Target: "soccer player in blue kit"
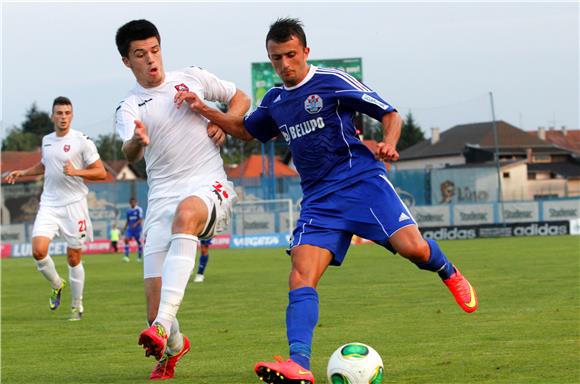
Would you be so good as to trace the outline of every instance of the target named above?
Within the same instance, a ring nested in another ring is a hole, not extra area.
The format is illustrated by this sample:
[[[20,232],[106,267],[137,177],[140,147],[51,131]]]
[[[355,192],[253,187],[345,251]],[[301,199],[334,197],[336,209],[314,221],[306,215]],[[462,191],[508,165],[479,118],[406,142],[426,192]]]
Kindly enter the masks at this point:
[[[143,246],[141,239],[143,220],[143,209],[137,205],[137,200],[134,198],[130,198],[130,208],[126,212],[126,222],[124,230],[124,261],[129,262],[129,244],[131,239],[134,239],[138,246],[138,255],[137,261],[142,262]]]
[[[474,312],[478,305],[475,290],[447,258],[434,240],[423,238],[410,212],[398,196],[388,179],[383,160],[396,161],[399,156],[396,147],[403,122],[396,110],[375,92],[349,75],[339,70],[320,68],[307,64],[309,52],[301,21],[285,17],[272,24],[266,38],[268,57],[284,84],[269,90],[256,110],[243,119],[227,116],[202,102],[195,94],[183,96],[190,108],[217,124],[233,136],[246,140],[256,139],[265,142],[282,134],[290,148],[295,164],[300,175],[303,194],[302,207],[290,247],[292,266],[289,281],[289,302],[286,312],[286,322],[290,356],[288,361],[260,362],[255,366],[255,373],[267,383],[315,383],[310,368],[313,332],[318,320],[318,301],[317,284],[329,265],[340,265],[343,261],[353,234],[369,239],[391,251],[398,253],[423,269],[437,273],[465,312]],[[357,137],[353,119],[355,111],[363,112],[381,122],[384,128],[384,138],[374,155]]]
[[[200,283],[204,282],[205,276],[205,270],[207,266],[209,259],[209,248],[212,243],[212,239],[200,239],[200,256],[198,269],[193,281],[196,283]]]

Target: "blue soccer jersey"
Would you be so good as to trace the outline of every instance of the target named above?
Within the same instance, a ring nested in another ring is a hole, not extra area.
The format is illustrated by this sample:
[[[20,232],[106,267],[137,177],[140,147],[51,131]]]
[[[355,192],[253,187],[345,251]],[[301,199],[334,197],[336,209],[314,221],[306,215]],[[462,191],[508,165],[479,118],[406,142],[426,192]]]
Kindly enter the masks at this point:
[[[142,221],[138,222],[143,219],[143,211],[141,207],[137,206],[134,208],[129,208],[126,213],[127,224],[127,232],[133,234],[140,234],[142,227]],[[135,224],[139,222],[136,226]]]
[[[384,164],[376,160],[371,152],[357,136],[354,121],[354,112],[359,111],[381,121],[384,114],[396,110],[368,87],[344,72],[334,69],[318,68],[311,65],[308,74],[301,83],[293,87],[274,87],[267,92],[258,108],[245,118],[244,124],[247,130],[257,139],[264,142],[282,134],[290,148],[294,163],[301,177],[304,200],[317,198],[357,182],[370,174],[386,173]]]

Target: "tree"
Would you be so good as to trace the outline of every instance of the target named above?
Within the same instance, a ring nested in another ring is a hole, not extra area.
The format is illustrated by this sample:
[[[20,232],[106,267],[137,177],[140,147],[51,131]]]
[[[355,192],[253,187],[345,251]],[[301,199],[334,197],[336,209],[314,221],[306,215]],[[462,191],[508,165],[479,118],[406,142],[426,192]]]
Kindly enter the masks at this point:
[[[31,133],[36,135],[41,138],[46,135],[53,132],[54,128],[54,125],[48,112],[38,110],[36,103],[34,102],[26,113],[25,121],[22,123],[21,128],[24,133]]]
[[[100,134],[95,141],[96,146],[102,161],[119,160],[124,160],[126,159],[122,150],[123,141],[115,134]],[[132,164],[132,167],[139,177],[146,178],[146,166],[145,161],[142,159]]]
[[[117,135],[113,134],[100,134],[95,141],[95,144],[102,160],[113,160],[124,159],[123,153],[121,149],[122,145],[122,141]]]
[[[397,150],[401,151],[425,139],[423,131],[421,129],[414,120],[411,112],[410,111],[404,119],[399,141],[397,145]],[[374,140],[379,142],[383,140],[384,134],[384,130],[381,123],[363,114],[364,138]]]
[[[30,108],[26,113],[24,122],[18,127],[14,126],[9,132],[7,137],[3,140],[2,150],[21,151],[31,151],[36,149],[41,146],[42,137],[50,133],[54,130],[54,126],[49,114],[46,112],[38,110],[36,103],[33,103]]]
[[[424,134],[419,125],[417,125],[413,118],[412,112],[408,112],[404,121],[400,138],[397,147],[398,151],[401,151],[412,146],[417,143],[425,139]]]
[[[32,151],[39,148],[40,142],[39,137],[31,133],[23,132],[19,127],[13,127],[9,132],[7,136],[3,141],[2,146],[2,151]]]

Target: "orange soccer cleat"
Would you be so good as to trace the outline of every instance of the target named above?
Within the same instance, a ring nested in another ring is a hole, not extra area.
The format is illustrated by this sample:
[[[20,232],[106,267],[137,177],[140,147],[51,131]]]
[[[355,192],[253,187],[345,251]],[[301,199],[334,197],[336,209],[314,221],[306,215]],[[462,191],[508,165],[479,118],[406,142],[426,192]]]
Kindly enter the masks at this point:
[[[257,363],[254,369],[255,372],[262,381],[271,384],[314,384],[314,378],[312,372],[309,370],[305,369],[295,362],[290,359],[284,362],[280,356],[274,356],[276,362],[261,362]]]
[[[168,355],[166,352],[163,356],[159,361],[155,368],[152,372],[150,376],[150,380],[161,380],[170,379],[174,377],[174,373],[175,367],[177,363],[185,354],[189,352],[190,348],[190,344],[189,339],[185,336],[183,336],[183,348],[177,354],[173,355]]]
[[[470,313],[475,311],[478,307],[478,302],[475,290],[464,276],[460,272],[454,265],[455,272],[447,279],[442,281],[449,288],[459,306],[466,312]]]
[[[155,360],[160,360],[165,352],[168,336],[162,324],[156,322],[150,327],[141,332],[138,344],[143,346],[145,350],[145,354],[147,357],[152,355],[157,359]]]

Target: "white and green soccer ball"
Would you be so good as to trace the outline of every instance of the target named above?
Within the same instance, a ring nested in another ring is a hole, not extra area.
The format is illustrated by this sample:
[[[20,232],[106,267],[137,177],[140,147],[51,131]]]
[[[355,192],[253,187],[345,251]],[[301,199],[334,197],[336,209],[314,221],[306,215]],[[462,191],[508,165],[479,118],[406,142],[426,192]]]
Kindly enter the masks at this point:
[[[327,372],[327,377],[330,384],[378,384],[382,383],[384,366],[380,355],[371,347],[365,344],[356,342],[352,342],[339,347],[331,356],[328,363]]]

